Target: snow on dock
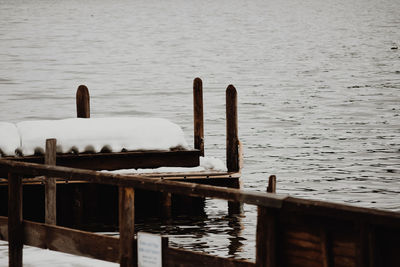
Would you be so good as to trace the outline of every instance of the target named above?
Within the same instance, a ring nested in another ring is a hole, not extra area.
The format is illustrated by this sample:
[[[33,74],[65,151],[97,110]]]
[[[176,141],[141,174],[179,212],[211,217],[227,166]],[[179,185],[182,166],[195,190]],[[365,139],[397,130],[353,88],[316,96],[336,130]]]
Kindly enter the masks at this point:
[[[15,150],[20,146],[20,139],[19,135],[18,130],[15,124],[10,123],[6,122],[0,122],[0,156],[3,155],[13,155],[15,154]]]
[[[36,153],[44,153],[45,147],[46,139],[53,138],[57,138],[57,153],[75,153],[90,152],[95,153],[104,151],[111,152],[131,151],[140,150],[162,150],[185,149],[188,147],[187,143],[184,138],[184,134],[181,128],[177,125],[165,119],[155,118],[147,118],[125,117],[123,118],[92,118],[88,119],[76,118],[57,120],[23,121],[16,124],[6,123],[0,123],[0,135],[1,139],[0,148],[3,155],[9,155],[21,154],[25,156],[32,155]]]

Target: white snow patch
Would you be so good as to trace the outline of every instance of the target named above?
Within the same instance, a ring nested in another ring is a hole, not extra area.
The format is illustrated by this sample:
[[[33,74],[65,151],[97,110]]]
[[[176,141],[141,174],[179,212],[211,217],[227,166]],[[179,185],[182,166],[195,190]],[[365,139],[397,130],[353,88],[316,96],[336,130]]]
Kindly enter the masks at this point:
[[[194,167],[162,167],[151,169],[123,169],[110,171],[104,170],[101,172],[105,172],[119,174],[139,174],[160,173],[183,173],[196,172],[215,171],[219,171],[223,172],[227,171],[227,169],[223,162],[219,159],[211,157],[200,157],[200,166]]]
[[[188,146],[184,138],[184,134],[181,128],[177,125],[165,119],[155,118],[141,118],[127,117],[125,118],[92,118],[88,119],[76,118],[57,120],[25,121],[17,124],[21,139],[21,145],[20,150],[23,155],[32,155],[36,152],[44,153],[45,149],[45,143],[46,139],[53,138],[57,139],[57,153],[84,152],[99,152],[103,150],[114,152],[140,150],[169,150],[175,148],[187,148]]]
[[[0,156],[3,155],[15,155],[16,148],[17,149],[20,145],[20,139],[17,127],[14,124],[6,122],[0,122]]]
[[[83,257],[73,255],[59,252],[32,247],[25,245],[23,251],[23,267],[36,267],[40,266],[45,267],[51,267],[55,266],[60,267],[85,267],[89,266],[104,267],[116,267],[120,265],[118,264],[104,261]],[[8,266],[8,243],[4,241],[0,241],[0,266]]]

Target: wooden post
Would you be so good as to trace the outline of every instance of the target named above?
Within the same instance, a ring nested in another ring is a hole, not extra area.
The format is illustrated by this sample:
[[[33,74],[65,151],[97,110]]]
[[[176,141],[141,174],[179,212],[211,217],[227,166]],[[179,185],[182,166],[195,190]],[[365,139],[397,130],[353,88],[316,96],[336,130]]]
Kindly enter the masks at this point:
[[[76,96],[77,116],[79,118],[90,118],[90,101],[89,92],[88,88],[84,85],[80,85],[77,90]]]
[[[119,221],[120,243],[120,266],[127,267],[136,266],[137,262],[134,251],[134,233],[135,235],[134,226],[134,189],[130,187],[119,187]]]
[[[22,180],[21,176],[10,173],[8,175],[8,197],[9,195],[8,204],[8,221],[9,255],[9,267],[23,267],[23,238],[24,240],[22,222],[23,218],[22,211]]]
[[[201,154],[201,156],[204,156],[204,129],[203,106],[203,91],[202,80],[199,78],[195,78],[193,84],[193,91],[194,125],[194,148],[200,150]]]
[[[265,267],[269,267],[276,266],[275,251],[276,253],[275,242],[275,235],[276,227],[275,216],[276,212],[270,208],[262,207],[258,206],[257,226],[256,239],[256,266]],[[268,183],[267,192],[272,193],[276,193],[276,176],[272,174],[269,178]]]
[[[239,154],[238,147],[239,143],[238,134],[238,127],[237,104],[237,93],[235,88],[233,85],[229,85],[226,90],[226,131],[227,137],[226,144],[227,148],[226,154],[227,168],[229,172],[239,172]]]
[[[48,224],[56,225],[56,178],[46,177],[45,180],[45,223]],[[47,139],[46,141],[45,164],[50,165],[56,165],[56,139]]]
[[[172,209],[172,194],[169,192],[163,192],[161,196],[161,199],[162,203],[161,204],[163,217],[168,219],[171,218],[172,214],[171,207]]]
[[[269,178],[267,190],[267,192],[272,193],[276,193],[276,177],[275,175],[271,175]]]
[[[256,239],[256,267],[276,267],[276,242],[275,238],[276,232],[276,211],[270,208],[258,206],[257,226]]]

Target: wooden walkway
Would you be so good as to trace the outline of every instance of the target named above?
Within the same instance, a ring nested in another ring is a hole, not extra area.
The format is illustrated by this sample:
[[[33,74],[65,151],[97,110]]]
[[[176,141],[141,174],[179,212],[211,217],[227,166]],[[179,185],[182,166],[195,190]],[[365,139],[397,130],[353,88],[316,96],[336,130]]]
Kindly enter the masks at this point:
[[[202,197],[215,198],[258,206],[256,242],[256,262],[229,259],[165,246],[163,253],[163,266],[322,266],[400,266],[400,213],[396,213],[317,201],[305,200],[277,194],[257,192],[246,192],[242,190],[144,177],[140,175],[119,175],[62,167],[4,160],[0,160],[0,168],[8,170],[9,194],[9,217],[0,217],[0,238],[9,241],[9,256],[10,266],[22,266],[22,252],[23,244],[120,263],[121,266],[136,266],[136,248],[134,214],[135,205],[134,200],[135,189],[140,189]],[[105,236],[57,226],[50,218],[55,211],[55,202],[49,199],[46,208],[46,224],[22,220],[22,179],[25,175],[41,176],[64,179],[70,181],[87,181],[93,183],[115,185],[119,187],[119,211],[120,238]]]

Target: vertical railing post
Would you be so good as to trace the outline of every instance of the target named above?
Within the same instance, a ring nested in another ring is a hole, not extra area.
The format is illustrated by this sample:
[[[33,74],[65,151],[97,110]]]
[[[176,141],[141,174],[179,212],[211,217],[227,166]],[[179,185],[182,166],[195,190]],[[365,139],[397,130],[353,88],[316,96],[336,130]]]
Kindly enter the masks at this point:
[[[90,99],[89,92],[88,88],[84,85],[80,85],[77,90],[76,95],[77,118],[90,118]]]
[[[194,121],[194,148],[200,150],[201,154],[201,156],[204,156],[204,128],[203,105],[203,91],[202,80],[199,78],[195,78],[193,84],[193,99]]]
[[[82,226],[85,216],[90,217],[90,216],[96,208],[96,200],[94,197],[96,194],[96,185],[90,184],[86,187],[89,192],[88,194],[91,196],[85,204],[87,204],[87,213],[84,213],[83,187],[79,186],[73,186],[73,200],[74,206],[73,204],[74,223],[78,226]],[[77,90],[76,95],[76,102],[77,118],[90,118],[90,96],[88,88],[84,85],[80,85]]]
[[[45,223],[48,224],[56,225],[56,178],[49,177],[45,177]],[[46,142],[45,160],[45,164],[50,165],[56,165],[56,139],[47,139]]]
[[[237,91],[233,85],[229,85],[226,90],[226,133],[227,137],[226,142],[226,156],[227,168],[229,172],[239,172],[239,151],[238,147],[239,143],[238,134],[238,126],[237,103]]]
[[[268,183],[267,192],[272,193],[276,193],[276,177],[275,175],[271,175],[269,178]]]
[[[276,210],[269,208],[258,206],[256,238],[256,266],[263,267],[275,267],[276,265]],[[267,192],[272,193],[276,193],[276,176],[272,174],[269,178],[268,183]]]
[[[134,226],[134,189],[130,187],[124,187],[120,186],[119,189],[119,221],[120,243],[120,266],[125,267],[137,266],[137,260],[135,256],[134,249],[134,233],[135,235]]]
[[[8,221],[9,255],[9,267],[22,267],[23,263],[23,232],[22,223],[23,217],[22,210],[22,180],[21,176],[9,172],[8,177]]]

